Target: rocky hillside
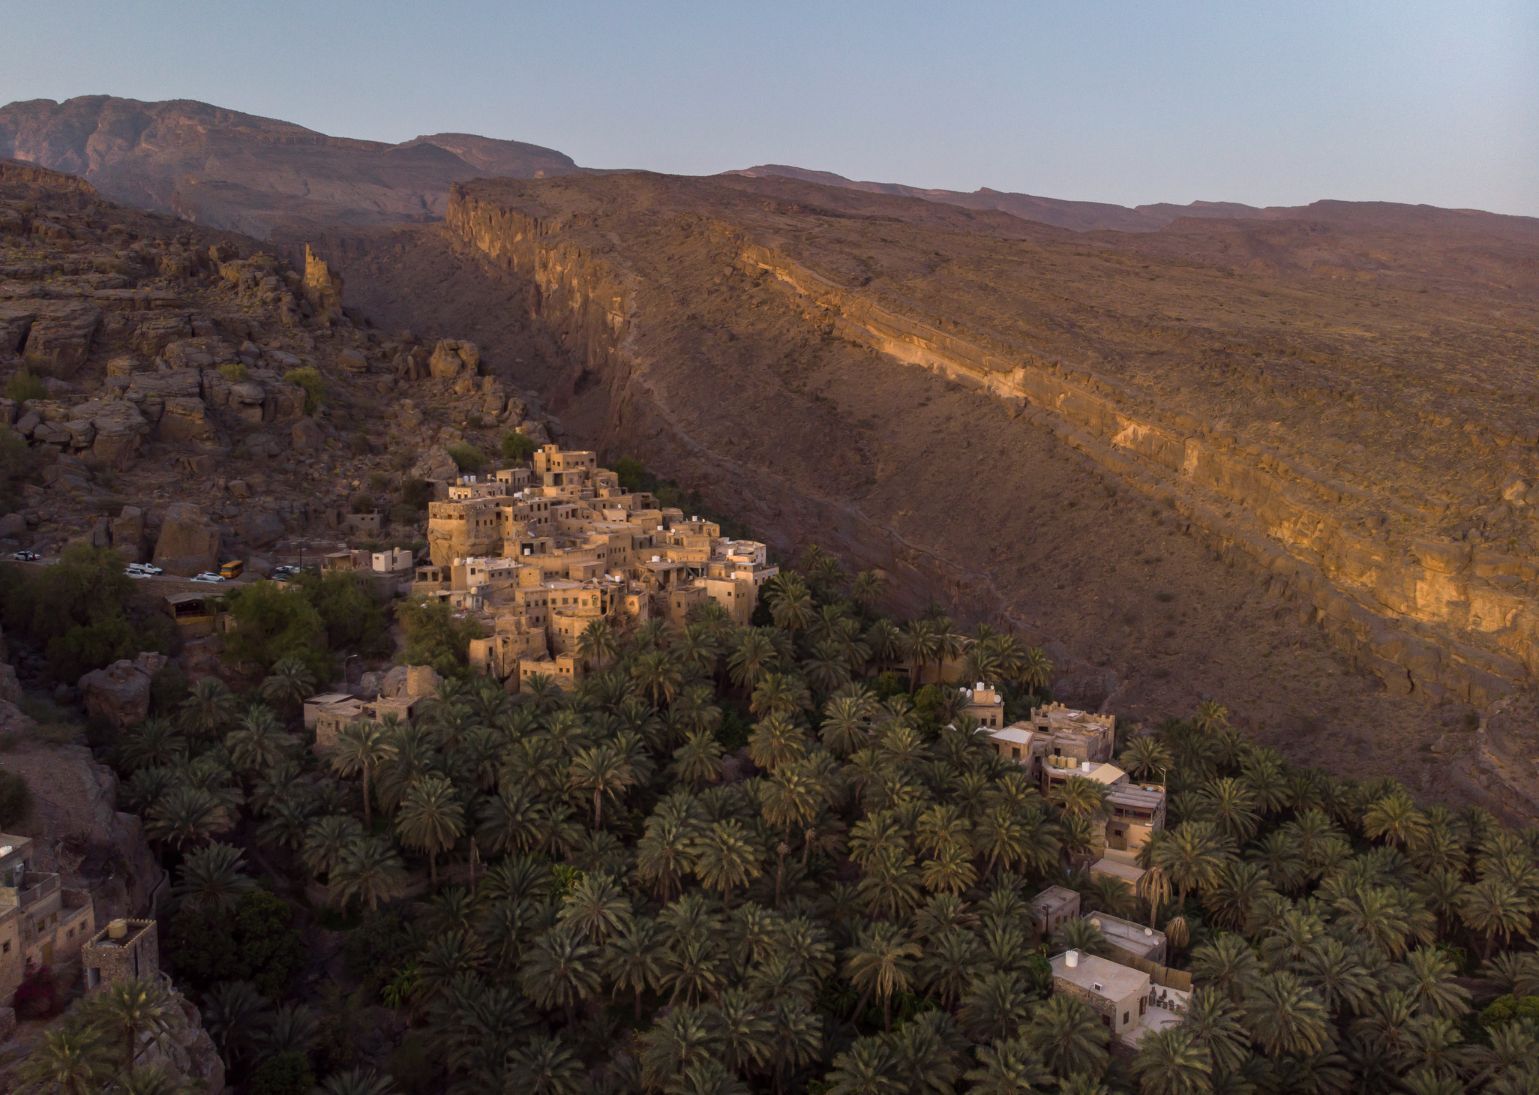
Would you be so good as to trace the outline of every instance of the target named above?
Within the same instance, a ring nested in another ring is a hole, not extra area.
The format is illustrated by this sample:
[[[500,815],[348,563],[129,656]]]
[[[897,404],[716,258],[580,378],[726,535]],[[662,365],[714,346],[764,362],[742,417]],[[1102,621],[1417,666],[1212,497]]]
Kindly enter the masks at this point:
[[[529,355],[528,370],[572,431],[611,452],[633,451],[785,542],[818,539],[969,616],[1013,624],[1054,647],[1064,692],[1155,716],[1213,694],[1257,715],[1260,731],[1296,752],[1347,770],[1393,771],[1424,785],[1444,785],[1459,771],[1485,785],[1478,712],[1531,685],[1535,666],[1536,458],[1531,361],[1538,333],[1534,221],[1439,211],[1318,210],[1316,218],[1184,221],[1147,233],[1066,233],[1003,214],[775,179],[686,180],[634,174],[459,186],[447,228],[358,239],[339,252],[362,310],[429,330],[441,300],[453,296],[464,334]]]
[[[544,439],[527,398],[496,375],[497,359],[455,339],[424,343],[407,334],[385,336],[356,326],[340,309],[341,283],[318,255],[295,270],[247,239],[116,206],[76,179],[26,165],[0,162],[0,456],[0,550],[24,546],[49,553],[74,538],[109,544],[132,558],[153,557],[173,573],[191,574],[221,559],[261,557],[283,536],[350,538],[356,512],[379,514],[365,537],[410,542],[419,536],[420,480],[449,478],[456,470],[446,447],[465,442],[491,454],[504,431],[518,428]]]
[[[541,177],[577,170],[570,157],[540,146],[463,134],[430,134],[397,145],[329,136],[292,124],[191,101],[144,102],[107,96],[85,96],[61,102],[34,100],[0,106],[0,155],[85,177],[105,196],[146,209],[177,214],[197,223],[267,238],[277,227],[299,232],[320,223],[376,223],[432,219],[443,215],[448,187],[453,181],[480,176]]]

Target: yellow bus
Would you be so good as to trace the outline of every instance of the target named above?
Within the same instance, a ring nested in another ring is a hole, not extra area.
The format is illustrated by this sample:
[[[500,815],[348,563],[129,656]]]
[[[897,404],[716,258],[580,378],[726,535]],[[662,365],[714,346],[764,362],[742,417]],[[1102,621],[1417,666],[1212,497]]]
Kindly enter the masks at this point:
[[[240,577],[243,572],[244,566],[243,561],[238,560],[226,562],[221,565],[219,573],[223,579],[232,580]]]

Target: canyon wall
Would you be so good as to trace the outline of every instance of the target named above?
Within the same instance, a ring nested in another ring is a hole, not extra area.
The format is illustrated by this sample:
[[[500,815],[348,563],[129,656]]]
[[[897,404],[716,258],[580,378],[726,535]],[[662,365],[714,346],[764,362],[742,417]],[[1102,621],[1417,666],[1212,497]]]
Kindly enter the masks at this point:
[[[985,332],[948,333],[821,275],[726,223],[712,222],[696,228],[716,235],[748,289],[767,281],[774,299],[839,338],[988,393],[1126,485],[1178,512],[1198,538],[1225,557],[1243,561],[1269,589],[1285,590],[1342,649],[1396,692],[1483,705],[1531,679],[1539,665],[1539,617],[1531,591],[1539,572],[1533,561],[1477,545],[1426,536],[1407,540],[1389,529],[1431,524],[1424,513],[1382,513],[1384,505],[1280,455],[1170,410],[1149,407],[1132,392],[1050,361],[989,346]],[[456,187],[448,206],[448,226],[461,240],[517,275],[531,296],[524,303],[578,365],[572,384],[608,384],[611,415],[636,414],[647,367],[633,349],[648,285],[568,212],[550,215],[486,200],[472,190]]]

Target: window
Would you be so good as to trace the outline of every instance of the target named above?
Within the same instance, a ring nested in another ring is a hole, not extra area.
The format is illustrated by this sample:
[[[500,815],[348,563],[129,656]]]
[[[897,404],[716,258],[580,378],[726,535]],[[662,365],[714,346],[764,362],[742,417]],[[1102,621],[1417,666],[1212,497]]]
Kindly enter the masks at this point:
[[[1124,1011],[1122,1017],[1122,1021],[1123,1025],[1129,1024],[1130,1017],[1128,1012]]]

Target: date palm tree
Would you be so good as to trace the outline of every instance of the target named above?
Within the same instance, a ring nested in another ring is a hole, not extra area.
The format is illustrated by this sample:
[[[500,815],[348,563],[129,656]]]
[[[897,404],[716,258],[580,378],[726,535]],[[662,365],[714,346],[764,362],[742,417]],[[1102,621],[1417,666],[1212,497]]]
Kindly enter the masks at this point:
[[[536,1005],[546,1010],[564,1010],[569,1013],[581,1002],[598,994],[602,983],[598,948],[588,942],[575,930],[567,926],[556,926],[541,934],[526,952],[521,963],[519,977],[522,989]]]
[[[960,1027],[973,1042],[994,1042],[1006,1040],[1020,1031],[1030,1018],[1032,998],[1020,976],[1011,970],[994,969],[981,972],[970,981],[961,1000],[957,1014]]]
[[[259,692],[264,700],[281,710],[297,712],[305,700],[314,694],[317,679],[302,659],[286,655],[275,662],[259,687]]]
[[[780,653],[770,634],[765,628],[745,628],[739,632],[736,642],[727,659],[728,674],[733,684],[745,693],[751,693],[765,675],[776,670],[781,662]]]
[[[218,677],[208,676],[195,682],[180,707],[181,719],[191,735],[204,740],[218,737],[235,717],[239,700]]]
[[[592,621],[585,627],[578,640],[578,654],[590,671],[599,670],[607,666],[618,656],[619,644],[613,624],[607,619],[600,618]]]
[[[748,755],[756,766],[772,773],[777,772],[801,760],[806,756],[808,745],[808,734],[788,716],[777,712],[766,716],[756,723],[749,736]]]
[[[353,1068],[331,1074],[315,1090],[318,1095],[396,1095],[398,1090],[389,1079],[369,1068]],[[533,1091],[533,1087],[524,1087],[523,1090]]]
[[[1160,738],[1152,734],[1142,734],[1129,741],[1118,758],[1119,764],[1139,781],[1147,781],[1157,776],[1163,780],[1172,763],[1170,751]]]
[[[429,859],[431,885],[437,887],[437,857],[452,848],[465,832],[464,808],[451,782],[442,774],[432,773],[415,779],[408,787],[395,819],[395,830],[404,844],[427,854]]]
[[[181,849],[202,844],[232,828],[234,819],[231,811],[218,795],[204,787],[178,784],[172,786],[146,810],[145,834],[152,840]]]
[[[1221,702],[1210,698],[1199,703],[1192,720],[1194,726],[1204,734],[1213,735],[1229,726],[1229,710]]]
[[[1500,938],[1503,949],[1507,948],[1513,935],[1526,932],[1531,922],[1530,904],[1516,887],[1501,878],[1487,877],[1466,886],[1459,900],[1459,914],[1465,925],[1482,938],[1482,958],[1489,958],[1496,940]]]
[[[719,892],[730,907],[732,894],[762,873],[759,851],[748,829],[737,819],[729,818],[708,824],[692,838],[686,848],[691,870],[706,888]]]
[[[109,1044],[117,1042],[122,1073],[131,1072],[144,1040],[154,1045],[162,1044],[184,1020],[180,1009],[173,1001],[165,984],[159,980],[131,979],[111,986],[88,1002],[88,1022]]]
[[[600,945],[623,930],[631,921],[633,914],[630,898],[618,880],[606,872],[586,872],[574,882],[563,898],[557,916],[557,921],[573,930],[580,936]]]
[[[1143,1095],[1195,1095],[1212,1091],[1212,1057],[1187,1028],[1175,1025],[1146,1034],[1141,1041],[1133,1065],[1134,1075],[1138,1077]]]
[[[1258,1044],[1271,1056],[1306,1056],[1321,1052],[1334,1044],[1330,1029],[1330,1017],[1319,997],[1292,973],[1287,971],[1273,971],[1256,976],[1245,989],[1241,1005],[1244,1022]]]
[[[38,1043],[17,1068],[15,1075],[19,1092],[34,1095],[95,1095],[103,1090],[113,1071],[111,1047],[107,1045],[100,1031],[82,1024],[61,1023],[44,1030]]]
[[[1370,838],[1400,847],[1414,844],[1425,839],[1430,829],[1425,816],[1403,789],[1398,788],[1371,803],[1363,815],[1363,832]]]
[[[649,698],[654,707],[661,708],[668,705],[684,685],[684,674],[677,658],[671,651],[660,649],[649,649],[643,651],[632,660],[630,667],[630,676]]]
[[[370,912],[377,910],[380,904],[401,895],[410,879],[392,841],[383,836],[366,835],[353,842],[330,873],[331,896],[344,906],[356,899]]]
[[[1029,1043],[1054,1075],[1061,1079],[1080,1074],[1098,1076],[1104,1071],[1107,1061],[1108,1032],[1094,1012],[1080,1000],[1066,995],[1055,995],[1037,1005],[1024,1033]]]
[[[1028,646],[1021,654],[1018,668],[1015,673],[1016,680],[1039,696],[1044,694],[1051,681],[1054,665],[1042,647]]]
[[[914,964],[923,954],[922,948],[906,936],[898,925],[885,921],[877,921],[859,931],[855,941],[847,950],[843,967],[844,975],[861,994],[855,1006],[855,1016],[859,1016],[873,996],[882,1006],[884,1029],[891,1029],[891,1000],[894,995],[908,990],[911,984]]]
[[[674,772],[683,783],[697,790],[721,779],[721,765],[724,751],[714,732],[708,728],[694,728],[689,731],[683,743],[673,752]]]
[[[365,828],[372,828],[372,798],[371,781],[380,768],[398,755],[393,733],[399,724],[379,724],[365,720],[355,720],[342,727],[328,754],[328,758],[333,771],[345,778],[360,777]]]
[[[502,1090],[523,1092],[533,1095],[579,1095],[588,1090],[587,1071],[582,1060],[561,1036],[538,1033],[531,1038],[516,1045],[507,1057],[508,1071]]]
[[[765,585],[764,593],[775,626],[795,635],[804,630],[811,624],[815,613],[814,599],[811,591],[804,580],[793,571],[783,571]]]
[[[637,1022],[641,1021],[643,993],[660,989],[663,972],[662,959],[663,933],[656,921],[648,917],[634,917],[607,940],[600,958],[603,975],[611,982],[615,993],[632,992],[634,1000],[634,1014]]]
[[[976,1095],[1014,1095],[1039,1091],[1044,1092],[1058,1090],[1052,1073],[1047,1069],[1025,1037],[1015,1036],[975,1047],[976,1066],[964,1074],[968,1090]]]
[[[572,760],[568,772],[568,786],[574,790],[591,795],[594,829],[602,827],[604,799],[618,802],[624,792],[638,782],[636,769],[625,755],[612,742],[581,749]]]
[[[228,844],[216,842],[188,853],[182,863],[173,892],[187,906],[211,913],[224,914],[232,912],[241,897],[255,888],[256,882],[245,874],[242,862],[243,854],[240,849]]]
[[[1220,867],[1231,857],[1228,848],[1212,823],[1204,821],[1187,821],[1160,834],[1152,844],[1151,863],[1165,871],[1176,891],[1178,903],[1184,904],[1188,891],[1209,886],[1216,880]]]

